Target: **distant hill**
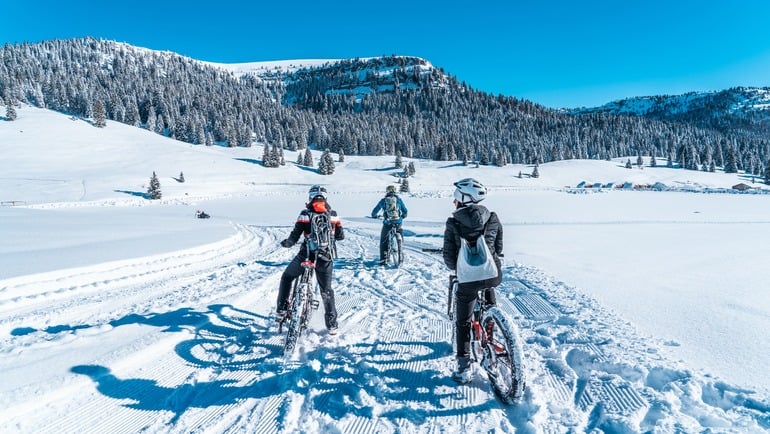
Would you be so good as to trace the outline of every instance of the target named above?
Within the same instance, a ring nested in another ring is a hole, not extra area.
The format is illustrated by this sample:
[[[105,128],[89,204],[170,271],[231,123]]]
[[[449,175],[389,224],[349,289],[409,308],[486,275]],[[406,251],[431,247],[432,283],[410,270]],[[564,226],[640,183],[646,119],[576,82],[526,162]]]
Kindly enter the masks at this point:
[[[511,163],[533,164],[570,159],[608,159],[630,155],[654,155],[678,162],[682,167],[700,170],[716,167],[759,174],[766,170],[770,149],[763,111],[744,104],[744,111],[728,111],[734,90],[708,98],[656,97],[632,99],[614,103],[617,107],[646,106],[646,111],[627,111],[609,107],[568,112],[553,110],[519,98],[477,91],[424,59],[396,55],[355,59],[292,61],[221,65],[110,41],[84,38],[5,46],[0,49],[0,96],[7,106],[24,102],[84,118],[101,116],[193,144],[247,147],[255,143],[265,143],[280,152],[310,148],[354,155],[397,155],[448,161],[475,161],[502,166]]]
[[[575,109],[569,112],[576,114],[592,114],[599,113],[606,114],[639,116],[653,119],[687,123],[700,128],[711,128],[724,133],[739,131],[743,134],[767,138],[770,133],[770,88],[755,88],[737,87],[725,90],[712,92],[688,93],[681,95],[665,95],[641,97],[633,97],[609,103],[599,107]]]

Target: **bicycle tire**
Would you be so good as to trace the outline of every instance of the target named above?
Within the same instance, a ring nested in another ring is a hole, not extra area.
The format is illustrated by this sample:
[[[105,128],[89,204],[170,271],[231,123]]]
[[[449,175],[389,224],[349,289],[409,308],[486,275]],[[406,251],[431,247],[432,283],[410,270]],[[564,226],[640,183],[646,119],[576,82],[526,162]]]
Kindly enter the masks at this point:
[[[400,255],[397,238],[397,233],[394,234],[395,230],[391,229],[388,240],[388,257],[391,264],[395,267],[399,267],[400,263]]]
[[[286,336],[284,342],[284,356],[289,356],[293,354],[295,348],[301,332],[303,324],[303,311],[307,303],[307,292],[305,288],[306,283],[302,282],[299,279],[295,281],[294,290],[294,295],[289,313],[290,317],[288,321]]]
[[[449,291],[448,302],[448,314],[450,322],[451,334],[451,341],[452,355],[457,354],[457,339],[456,335],[457,331],[456,321],[457,317],[457,311],[456,294],[458,287],[456,281],[451,284]]]
[[[524,375],[522,354],[523,354],[521,338],[515,325],[503,312],[496,307],[492,307],[483,314],[481,324],[484,331],[490,330],[487,325],[492,325],[492,337],[488,335],[482,365],[486,372],[495,392],[502,401],[508,404],[516,403],[523,395],[526,386]]]

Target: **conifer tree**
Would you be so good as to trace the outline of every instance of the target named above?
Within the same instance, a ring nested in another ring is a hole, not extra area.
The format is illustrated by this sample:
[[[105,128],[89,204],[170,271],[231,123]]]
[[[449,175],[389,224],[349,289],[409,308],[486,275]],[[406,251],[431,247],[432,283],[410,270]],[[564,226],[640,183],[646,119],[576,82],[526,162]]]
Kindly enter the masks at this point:
[[[724,173],[737,173],[737,160],[736,151],[734,147],[730,147],[726,152],[725,160]]]
[[[99,127],[97,128],[102,128],[106,127],[106,112],[104,104],[101,100],[95,100],[93,107],[93,112],[94,126]]]
[[[310,148],[306,148],[305,151],[303,161],[303,165],[307,167],[313,167],[313,159],[312,154]]]
[[[403,168],[403,163],[402,158],[400,152],[397,151],[395,158],[395,168],[399,169],[402,168]]]
[[[303,153],[298,151],[297,156],[296,164],[302,166],[304,161],[303,157]]]
[[[180,172],[179,178],[179,182],[184,184],[185,180],[183,172]]]
[[[160,183],[158,178],[155,172],[153,172],[147,192],[148,197],[152,200],[156,200],[161,199],[162,196]]]
[[[770,185],[770,160],[768,160],[768,162],[766,165],[764,176],[765,180],[765,184],[766,184]]]
[[[150,107],[148,111],[147,120],[145,124],[145,128],[149,131],[153,131],[154,132],[156,128],[156,124],[157,120],[156,115],[154,111],[154,108]]]
[[[269,145],[266,142],[264,145],[263,143],[263,148],[262,161],[263,167],[271,167],[270,162],[271,154]]]
[[[12,121],[16,119],[17,119],[17,113],[10,100],[9,98],[6,102],[6,114],[5,116],[7,120]]]
[[[405,193],[409,193],[410,190],[409,183],[408,179],[403,179],[399,188],[400,192]]]
[[[342,147],[340,147],[338,154],[338,162],[342,163],[343,161],[344,163],[344,151]]]
[[[335,168],[334,165],[334,161],[329,150],[327,148],[322,154],[319,160],[319,164],[318,168],[320,174],[325,175],[329,175],[333,174]]]
[[[539,173],[539,166],[540,165],[536,164],[533,169],[533,171],[531,175],[532,178],[539,178],[540,174]]]
[[[650,161],[650,166],[653,167],[657,167],[657,164],[654,153],[652,153]]]

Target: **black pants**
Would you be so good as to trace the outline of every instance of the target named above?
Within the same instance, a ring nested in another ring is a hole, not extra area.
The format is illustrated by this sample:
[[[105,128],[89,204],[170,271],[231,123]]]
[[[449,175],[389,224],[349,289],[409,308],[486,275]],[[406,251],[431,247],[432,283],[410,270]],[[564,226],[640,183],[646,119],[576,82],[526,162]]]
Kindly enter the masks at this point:
[[[386,253],[388,249],[388,235],[390,231],[392,226],[396,226],[397,232],[403,236],[402,224],[398,223],[393,224],[385,223],[382,226],[379,250],[381,262],[386,260]]]
[[[478,287],[466,288],[460,285],[456,294],[455,302],[457,307],[456,312],[456,337],[457,357],[466,357],[470,356],[470,338],[473,309],[477,296]],[[487,288],[484,292],[485,304],[496,304],[495,288]]]
[[[319,258],[315,262],[315,274],[320,292],[325,313],[325,323],[327,328],[333,327],[337,327],[337,314],[334,293],[332,288],[333,266],[333,262],[324,260]],[[301,263],[305,258],[305,254],[298,254],[292,260],[283,272],[280,283],[277,301],[277,306],[278,310],[288,310],[287,302],[291,291],[294,279],[301,275],[303,271]]]

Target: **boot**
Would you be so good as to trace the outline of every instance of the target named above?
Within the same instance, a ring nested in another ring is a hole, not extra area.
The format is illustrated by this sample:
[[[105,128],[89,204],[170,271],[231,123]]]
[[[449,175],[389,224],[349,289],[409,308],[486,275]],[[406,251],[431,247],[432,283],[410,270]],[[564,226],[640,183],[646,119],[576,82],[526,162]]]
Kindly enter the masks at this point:
[[[471,362],[470,357],[457,357],[457,366],[456,370],[452,374],[452,379],[457,382],[461,384],[466,384],[471,382],[472,378]]]

